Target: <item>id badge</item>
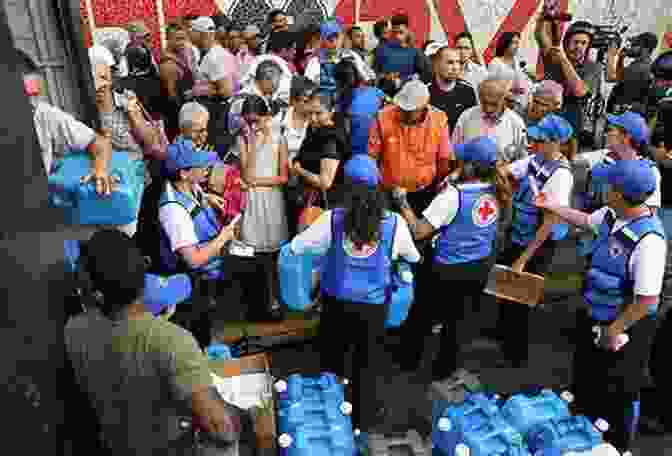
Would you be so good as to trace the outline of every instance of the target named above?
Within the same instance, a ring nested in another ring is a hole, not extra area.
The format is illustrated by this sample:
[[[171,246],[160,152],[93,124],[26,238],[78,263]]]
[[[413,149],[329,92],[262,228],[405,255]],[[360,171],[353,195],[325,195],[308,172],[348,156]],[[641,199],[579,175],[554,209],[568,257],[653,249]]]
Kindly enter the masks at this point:
[[[232,255],[242,257],[254,257],[255,253],[254,247],[250,246],[235,240],[231,242],[229,249],[229,253]]]

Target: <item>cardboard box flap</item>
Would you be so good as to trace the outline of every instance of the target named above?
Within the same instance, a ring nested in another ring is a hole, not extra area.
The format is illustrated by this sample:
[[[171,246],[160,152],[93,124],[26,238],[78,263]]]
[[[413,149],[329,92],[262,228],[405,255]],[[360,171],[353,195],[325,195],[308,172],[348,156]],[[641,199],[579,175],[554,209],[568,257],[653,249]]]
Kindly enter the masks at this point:
[[[495,265],[492,269],[484,292],[502,299],[531,306],[536,306],[542,300],[544,293],[544,278],[537,275],[525,272],[513,272],[510,267],[499,265]]]
[[[270,375],[270,363],[268,357],[265,353],[261,353],[242,357],[238,359],[222,361],[221,360],[213,361],[209,361],[209,366],[213,373],[223,378],[234,377],[248,374],[267,373]]]

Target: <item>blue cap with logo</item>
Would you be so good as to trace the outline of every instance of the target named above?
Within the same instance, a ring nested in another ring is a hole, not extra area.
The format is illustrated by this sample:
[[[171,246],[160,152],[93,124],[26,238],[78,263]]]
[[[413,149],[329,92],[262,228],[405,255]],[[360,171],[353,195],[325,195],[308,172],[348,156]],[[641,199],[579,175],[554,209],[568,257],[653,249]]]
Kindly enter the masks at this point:
[[[539,141],[549,141],[565,143],[572,137],[574,130],[571,124],[563,118],[554,114],[548,114],[541,119],[538,123],[529,127],[527,133],[531,139]]]
[[[480,136],[466,143],[454,145],[455,156],[458,160],[465,161],[471,161],[478,162],[487,166],[495,166],[497,159],[497,144],[493,138],[486,136]]]
[[[206,168],[213,164],[217,161],[218,157],[215,152],[207,152],[194,146],[193,141],[183,138],[179,138],[172,144],[167,147],[167,155],[164,164],[164,171],[170,175],[176,174],[179,170],[193,168]]]
[[[619,160],[611,164],[604,164],[596,165],[591,171],[592,178],[599,182],[605,182],[611,185],[615,185],[619,187],[625,197],[635,200],[645,199],[653,193],[656,188],[656,176],[649,161],[639,160]]]
[[[335,20],[329,20],[321,23],[320,28],[320,36],[322,40],[328,40],[341,33],[342,33],[343,29],[339,22]]]
[[[377,187],[382,179],[376,163],[372,158],[365,154],[357,154],[346,163],[344,169],[345,174],[354,184],[364,184],[370,187]]]
[[[648,143],[650,132],[649,128],[644,117],[637,113],[631,111],[627,111],[619,116],[607,114],[607,121],[609,125],[617,126],[625,130],[625,132],[631,136],[636,143],[642,145]]]
[[[191,281],[188,275],[184,274],[178,274],[166,277],[153,274],[145,274],[145,288],[144,303],[146,308],[154,315],[159,315],[162,311],[185,301],[191,296],[192,288]]]

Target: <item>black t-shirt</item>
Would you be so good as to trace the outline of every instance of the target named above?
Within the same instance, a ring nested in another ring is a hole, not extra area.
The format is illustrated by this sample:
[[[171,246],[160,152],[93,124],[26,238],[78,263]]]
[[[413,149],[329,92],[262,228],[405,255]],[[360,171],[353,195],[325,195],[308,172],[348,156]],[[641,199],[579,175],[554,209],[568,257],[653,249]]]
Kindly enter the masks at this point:
[[[309,127],[304,140],[300,148],[296,158],[304,169],[311,173],[319,175],[321,170],[321,161],[324,159],[331,159],[340,161],[332,186],[327,193],[330,200],[342,185],[344,181],[343,167],[348,158],[347,141],[345,131],[341,128],[336,126],[316,129]]]
[[[473,87],[466,83],[461,81],[456,81],[454,87],[448,91],[443,90],[435,83],[430,84],[430,104],[440,110],[446,113],[451,133],[452,132],[461,114],[466,110],[476,105],[477,103],[476,93]]]
[[[618,82],[612,91],[607,106],[607,112],[612,112],[617,105],[631,105],[634,103],[640,103],[646,106],[652,78],[650,58],[643,58],[633,62],[624,69],[624,76],[623,81]]]

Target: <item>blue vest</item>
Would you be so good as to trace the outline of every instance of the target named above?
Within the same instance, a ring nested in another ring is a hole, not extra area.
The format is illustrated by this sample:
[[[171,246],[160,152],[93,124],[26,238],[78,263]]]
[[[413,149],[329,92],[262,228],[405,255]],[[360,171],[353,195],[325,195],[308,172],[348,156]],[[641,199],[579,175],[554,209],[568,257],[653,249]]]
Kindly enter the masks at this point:
[[[177,204],[183,207],[190,215],[193,222],[196,235],[200,245],[207,243],[218,235],[222,227],[217,214],[206,202],[199,204],[190,197],[174,189],[170,183],[166,183],[166,187],[159,201],[159,208],[169,204]],[[172,251],[168,237],[162,227],[161,232],[161,247],[160,252],[162,267],[172,272],[192,270],[179,255]],[[197,272],[206,274],[211,279],[215,279],[221,276],[222,257],[213,257],[207,264],[193,270]]]
[[[409,78],[416,73],[416,60],[418,56],[418,51],[414,48],[404,48],[396,41],[391,41],[380,46],[376,53],[376,59],[381,73],[399,73],[402,81]]]
[[[570,169],[569,165],[560,161],[544,161],[540,156],[533,156],[530,162],[527,176],[519,181],[519,189],[514,193],[512,206],[514,211],[512,223],[512,242],[522,246],[527,246],[535,237],[537,232],[543,221],[543,213],[533,203],[534,194],[530,185],[528,176],[533,177],[540,191],[556,170],[561,168]],[[554,224],[550,239],[561,240],[568,234],[568,224]]]
[[[629,265],[631,254],[641,239],[650,234],[657,235],[665,239],[665,234],[661,221],[657,216],[651,215],[641,217],[629,223],[616,232],[611,234],[615,219],[611,211],[609,211],[599,229],[591,264],[585,280],[583,296],[591,311],[591,316],[598,321],[611,321],[617,318],[627,301],[634,298],[633,288],[634,284],[630,277]],[[654,305],[649,310],[649,315],[655,315],[658,307]]]
[[[337,64],[327,60],[324,50],[322,50],[319,55],[320,63],[320,75],[319,90],[322,95],[334,96],[336,92],[336,87],[335,70]]]
[[[326,257],[326,263],[321,277],[322,290],[328,295],[339,300],[375,304],[384,304],[390,291],[392,267],[391,255],[396,227],[396,216],[388,213],[381,224],[377,249],[373,254],[366,258],[352,256],[347,253],[345,247],[346,240],[344,223],[345,213],[344,209],[334,209],[332,213],[332,242]]]
[[[455,186],[459,193],[459,209],[454,219],[451,223],[441,227],[439,236],[436,244],[435,261],[444,264],[453,264],[477,261],[487,257],[491,254],[496,236],[499,210],[495,194],[494,186],[487,184],[475,184],[467,185],[459,184]]]

